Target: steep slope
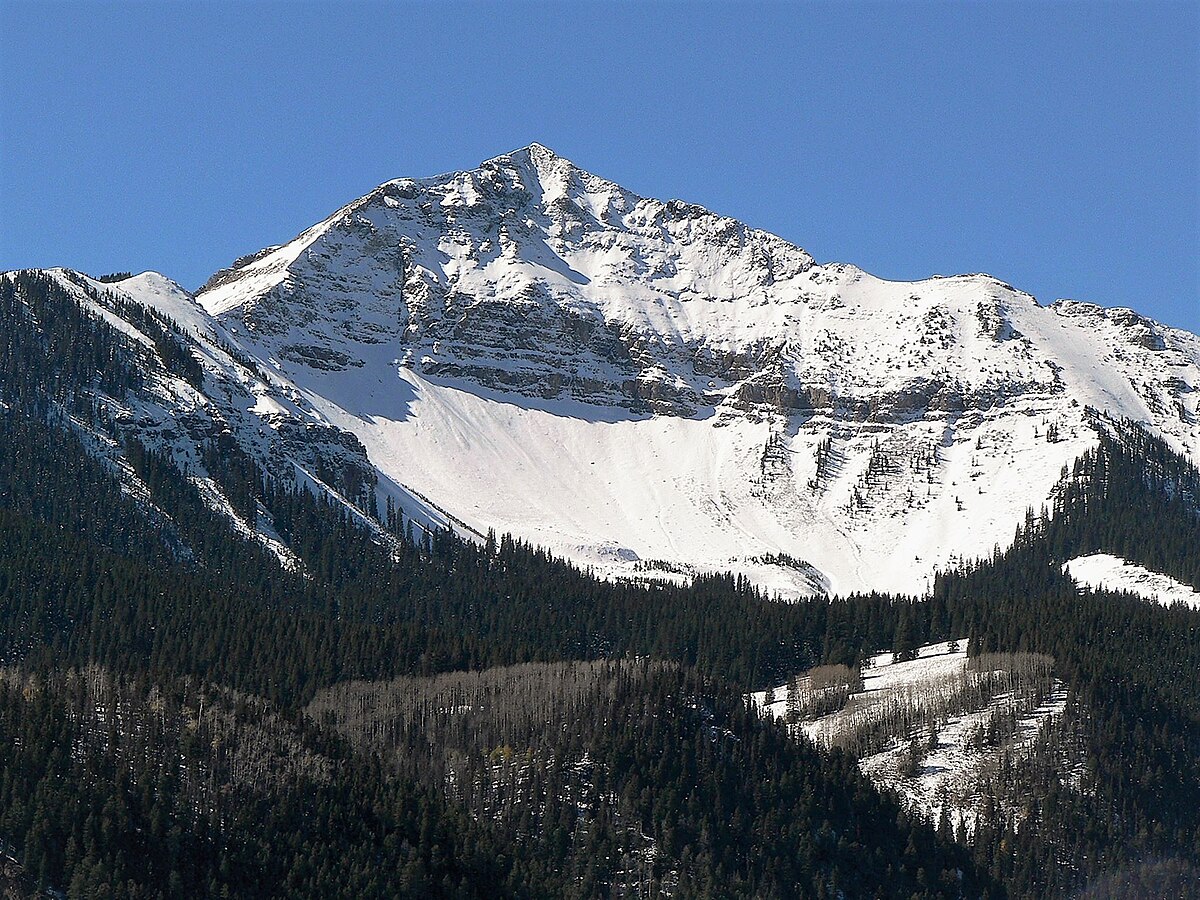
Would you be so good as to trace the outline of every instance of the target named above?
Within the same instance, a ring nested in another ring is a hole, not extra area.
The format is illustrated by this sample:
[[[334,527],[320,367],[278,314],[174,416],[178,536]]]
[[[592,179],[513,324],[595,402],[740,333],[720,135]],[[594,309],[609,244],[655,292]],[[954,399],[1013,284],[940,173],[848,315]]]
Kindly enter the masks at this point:
[[[21,384],[42,381],[33,393],[51,395],[54,416],[65,416],[90,450],[120,472],[133,496],[150,497],[128,458],[127,444],[132,438],[153,453],[165,454],[204,495],[209,506],[232,520],[237,530],[255,537],[289,565],[295,561],[259,508],[239,508],[213,476],[207,455],[235,448],[283,483],[302,482],[368,520],[356,507],[368,508],[379,480],[358,439],[313,415],[291,384],[275,378],[237,346],[237,338],[199,306],[188,292],[160,274],[149,272],[114,283],[97,281],[69,269],[0,273],[0,294],[9,341],[0,382],[0,403],[7,392],[29,393]],[[94,340],[89,334],[63,330],[65,322],[79,313],[112,328],[126,343],[108,347],[93,371],[83,371],[74,400],[61,399],[63,375],[45,356],[69,356],[72,339]],[[440,530],[450,523],[428,504],[394,487],[395,500],[418,529]],[[126,374],[120,378],[102,375],[106,367]],[[8,358],[9,351],[29,355],[29,359]],[[72,408],[82,403],[88,414],[76,415]],[[96,385],[87,380],[102,373]]]
[[[356,434],[385,479],[411,488],[475,531],[512,531],[611,574],[678,573],[734,567],[785,593],[874,589],[922,591],[934,570],[1007,543],[1027,507],[1046,504],[1063,466],[1095,443],[1085,406],[1146,423],[1179,451],[1200,455],[1200,339],[1125,311],[1066,300],[1044,308],[1031,297],[983,274],[895,284],[842,264],[820,265],[788,242],[689,204],[642,199],[535,144],[463,173],[388,182],[287,243],[250,256],[212,278],[197,297],[278,385],[293,385],[310,415]]]
[[[984,803],[985,786],[1006,764],[1009,772],[1030,767],[1036,743],[1046,729],[1067,726],[1068,695],[1062,683],[1053,677],[1051,658],[1032,654],[994,654],[968,659],[965,638],[913,648],[910,659],[897,659],[891,651],[871,656],[859,671],[844,669],[842,680],[832,677],[837,667],[824,666],[752,697],[764,715],[789,723],[791,730],[822,746],[839,746],[859,757],[862,770],[878,784],[897,792],[909,808],[935,823],[945,810],[946,826],[972,828]],[[1081,778],[1074,759],[1060,758],[1053,762],[1077,789]]]
[[[1007,544],[1027,507],[1047,504],[1064,467],[1097,442],[1088,406],[1140,422],[1192,461],[1200,451],[1200,338],[1122,311],[1066,300],[1047,307],[986,275],[890,284],[847,265],[821,265],[783,240],[690,205],[640,198],[534,145],[460,174],[389,182],[284,245],[245,258],[210,281],[196,298],[155,272],[105,285],[63,270],[51,275],[150,352],[155,344],[136,308],[175,324],[203,373],[192,382],[168,371],[113,413],[138,425],[144,441],[198,470],[199,444],[227,431],[279,477],[311,479],[361,507],[397,508],[422,528],[452,524],[467,535],[510,531],[613,576],[678,578],[731,567],[786,595],[871,589],[921,592],[936,570]]]

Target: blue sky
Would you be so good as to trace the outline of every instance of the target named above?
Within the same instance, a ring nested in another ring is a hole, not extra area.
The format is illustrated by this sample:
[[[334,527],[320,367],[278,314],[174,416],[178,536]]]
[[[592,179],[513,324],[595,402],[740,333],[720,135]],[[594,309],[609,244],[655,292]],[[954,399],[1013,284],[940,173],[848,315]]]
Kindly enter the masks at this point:
[[[683,198],[780,234],[825,260],[848,260],[886,278],[911,279],[944,272],[987,271],[1047,301],[1066,296],[1132,307],[1167,322],[1200,332],[1200,3],[537,3],[63,3],[4,0],[0,11],[0,267],[66,265],[90,271],[159,269],[191,288],[239,255],[288,238],[385,179],[465,168],[535,140],[643,195]]]

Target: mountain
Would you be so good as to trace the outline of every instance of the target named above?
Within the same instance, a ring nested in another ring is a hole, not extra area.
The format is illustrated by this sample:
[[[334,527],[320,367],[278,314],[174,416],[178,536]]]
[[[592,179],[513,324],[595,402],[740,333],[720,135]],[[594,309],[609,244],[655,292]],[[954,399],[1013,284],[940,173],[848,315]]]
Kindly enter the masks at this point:
[[[0,693],[0,884],[14,896],[439,897],[806,896],[810,894],[945,898],[996,893],[1000,884],[957,845],[871,787],[848,756],[834,759],[758,719],[740,686],[808,664],[830,603],[783,604],[766,600],[730,576],[686,586],[601,582],[508,537],[476,544],[428,526],[418,540],[411,523],[370,518],[371,489],[354,436],[315,426],[309,436],[247,423],[257,365],[188,312],[186,295],[160,277],[144,277],[140,303],[112,282],[61,271],[9,273],[0,279]],[[894,630],[891,604],[879,597],[856,604],[882,631]]]
[[[213,276],[194,298],[216,325],[189,307],[178,315],[240,348],[260,369],[252,413],[271,426],[331,425],[357,436],[387,492],[418,516],[454,522],[467,533],[512,532],[609,575],[685,578],[698,571],[736,570],[785,595],[866,590],[924,591],[936,571],[1007,545],[1027,509],[1049,504],[1063,468],[1099,439],[1088,409],[1143,423],[1176,450],[1200,459],[1200,338],[1127,311],[1067,300],[1041,307],[1034,298],[986,275],[967,275],[907,283],[885,281],[846,264],[821,264],[785,240],[690,204],[642,198],[534,144],[463,173],[387,182],[287,243],[252,254]],[[146,275],[115,286],[154,304]]]
[[[0,273],[0,886],[10,892],[90,896],[1107,897],[1135,884],[1148,896],[1192,896],[1200,877],[1200,646],[1192,587],[1200,584],[1200,471],[1196,466],[1196,338],[1124,312],[1065,302],[1048,308],[982,275],[895,286],[843,266],[820,266],[784,242],[692,208],[637,199],[534,147],[457,176],[389,184],[285,245],[241,261],[195,296],[159,274],[89,276],[61,268]],[[555,208],[554,184],[596,213],[569,239],[534,215]],[[507,250],[480,266],[454,249],[493,219]],[[844,591],[888,582],[916,589],[935,564],[975,550],[915,596]],[[528,542],[531,537],[596,568],[592,574]],[[755,586],[816,596],[779,602]]]
[[[207,437],[225,430],[277,476],[320,484],[354,506],[379,514],[390,504],[420,529],[447,527],[480,540],[491,530],[517,535],[609,577],[687,580],[698,573],[735,570],[783,596],[875,590],[920,594],[938,572],[1008,545],[1028,510],[1052,505],[1065,468],[1100,440],[1100,415],[1137,422],[1194,463],[1200,456],[1200,338],[1124,310],[1065,300],[1047,306],[987,275],[937,277],[914,283],[887,282],[846,264],[822,264],[782,239],[683,202],[643,199],[534,144],[463,173],[387,182],[286,243],[245,257],[216,275],[194,296],[156,272],[101,283],[61,269],[51,275],[145,344],[154,344],[121,309],[142,309],[181,326],[205,376],[194,384],[162,377],[122,413],[141,422],[142,439],[193,466]],[[241,523],[277,547],[268,524]]]

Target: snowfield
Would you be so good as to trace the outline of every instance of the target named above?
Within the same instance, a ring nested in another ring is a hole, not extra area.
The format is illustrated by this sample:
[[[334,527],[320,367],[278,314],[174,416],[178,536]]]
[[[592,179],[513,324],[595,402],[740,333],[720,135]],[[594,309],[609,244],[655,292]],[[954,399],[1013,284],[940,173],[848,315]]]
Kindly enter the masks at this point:
[[[1164,574],[1153,572],[1139,565],[1109,554],[1098,553],[1073,559],[1063,565],[1063,571],[1071,577],[1082,587],[1101,590],[1129,592],[1148,600],[1166,605],[1179,602],[1200,610],[1200,593],[1190,586]]]
[[[892,429],[850,434],[837,446],[848,461],[820,492],[807,489],[818,442],[841,427],[835,420],[813,421],[786,444],[791,470],[778,479],[763,478],[762,449],[772,438],[774,424],[721,410],[706,419],[659,415],[627,416],[572,401],[535,402],[455,381],[431,379],[382,359],[386,352],[348,372],[305,373],[300,394],[320,419],[357,434],[375,467],[396,484],[415,486],[475,532],[512,532],[609,575],[633,577],[646,571],[645,561],[662,561],[702,571],[737,570],[784,597],[814,593],[813,581],[794,567],[761,563],[763,557],[782,554],[808,562],[823,574],[819,589],[835,594],[874,589],[923,593],[935,569],[986,553],[1008,539],[1033,498],[1047,498],[1065,465],[1094,442],[1094,434],[1077,422],[1058,444],[1036,437],[1046,427],[1041,417],[989,418],[944,446],[942,424],[918,422]],[[936,476],[906,470],[878,488],[869,509],[849,505],[877,444],[899,456],[912,447],[937,446],[940,460]],[[1023,470],[1022,491],[1003,490],[1000,483],[1017,463]],[[295,377],[289,366],[279,377]]]

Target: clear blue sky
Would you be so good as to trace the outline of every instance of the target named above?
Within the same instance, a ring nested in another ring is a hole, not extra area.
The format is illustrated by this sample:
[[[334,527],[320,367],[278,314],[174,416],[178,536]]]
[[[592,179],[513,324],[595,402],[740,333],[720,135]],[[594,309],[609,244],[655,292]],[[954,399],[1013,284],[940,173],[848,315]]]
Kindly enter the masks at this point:
[[[1200,330],[1200,3],[1182,3],[578,3],[81,3],[2,1],[0,12],[0,267],[66,265],[92,272],[157,268],[192,288],[237,256],[286,239],[383,180],[461,169],[535,140],[645,196],[684,198],[775,232],[826,260],[851,261],[883,277],[905,279],[940,273],[987,271],[1048,301],[1065,296],[1136,308],[1169,323]]]

